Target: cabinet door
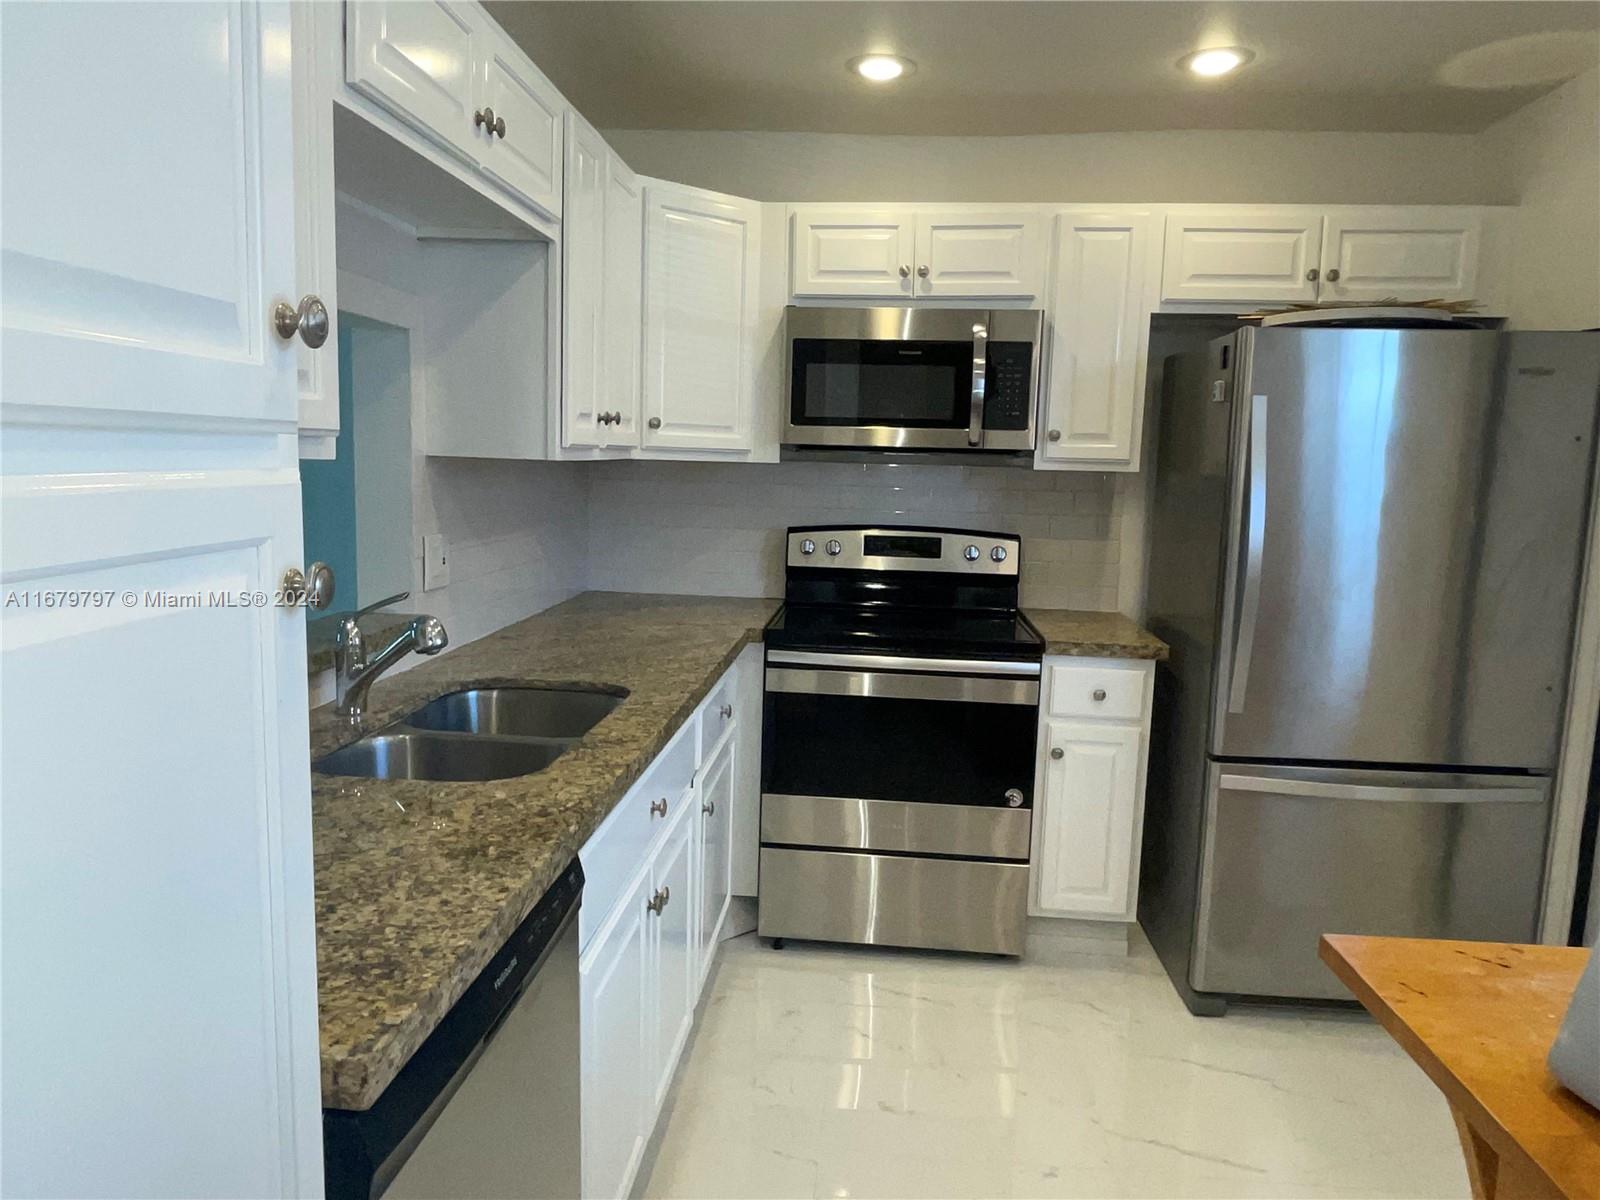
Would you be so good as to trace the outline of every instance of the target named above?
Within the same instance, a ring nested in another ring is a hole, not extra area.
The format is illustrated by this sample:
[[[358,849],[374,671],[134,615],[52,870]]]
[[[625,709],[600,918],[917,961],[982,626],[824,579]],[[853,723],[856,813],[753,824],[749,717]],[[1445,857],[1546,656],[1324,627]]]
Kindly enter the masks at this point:
[[[656,1111],[648,1101],[652,1076],[649,1066],[655,1004],[650,969],[650,945],[655,917],[645,908],[653,887],[649,870],[643,870],[615,910],[614,920],[597,934],[580,964],[582,1080],[583,1197],[616,1200],[629,1194]]]
[[[711,965],[731,894],[731,827],[733,814],[735,767],[738,737],[736,724],[715,755],[702,770],[699,785],[700,835],[699,874],[700,888],[697,991]]]
[[[920,214],[916,222],[916,292],[917,296],[1030,299],[1042,294],[1044,283],[1044,221],[1039,213],[994,211]]]
[[[644,447],[744,451],[751,449],[755,320],[757,299],[760,206],[754,202],[675,186],[651,184],[645,188],[646,219],[644,253],[645,356],[643,405],[647,423],[641,440]]]
[[[1039,909],[1060,914],[1131,918],[1134,899],[1130,891],[1142,735],[1140,726],[1067,720],[1044,723],[1039,850],[1036,869],[1036,898]]]
[[[20,1196],[321,1196],[321,1143],[304,620],[301,610],[220,599],[271,592],[302,551],[298,475],[292,463],[269,469],[6,477],[0,496],[5,562],[0,574],[0,706],[5,716],[1,762],[5,1067],[3,1193]],[[141,434],[141,448],[182,449]],[[98,10],[100,21],[118,20],[115,4]],[[191,6],[172,6],[171,19],[185,19]]]
[[[329,459],[334,456],[339,428],[338,345],[333,134],[333,91],[338,79],[341,31],[337,6],[322,4],[294,4],[290,5],[294,133],[296,280],[294,301],[307,294],[318,296],[327,310],[329,326],[326,340],[321,349],[313,349],[296,339],[300,457]]]
[[[1334,210],[1326,218],[1321,251],[1321,295],[1323,299],[1376,300],[1473,299],[1477,268],[1480,219],[1476,211],[1444,208],[1354,208]]]
[[[110,414],[112,424],[268,423],[276,432],[293,433],[297,426],[296,347],[272,332],[272,302],[296,299],[293,123],[288,5],[216,4],[33,4],[6,6],[0,60],[3,75],[4,221],[0,228],[0,327],[0,418],[35,420],[81,413],[80,423]]]
[[[1311,302],[1317,298],[1316,272],[1318,267],[1322,224],[1321,214],[1296,208],[1175,211],[1167,216],[1162,293],[1167,301]]]
[[[345,4],[346,78],[355,90],[390,110],[440,146],[469,158],[476,154],[483,134],[473,128],[475,20],[470,6],[445,0],[353,0]]]
[[[687,807],[658,850],[651,869],[653,892],[665,901],[651,917],[652,977],[653,1075],[646,1095],[653,1114],[659,1110],[692,1024],[699,983],[697,931],[696,821],[689,819]]]
[[[643,200],[637,176],[613,153],[608,160],[605,208],[605,266],[603,336],[604,405],[614,416],[605,429],[606,446],[637,446],[639,441],[642,329],[642,286]]]
[[[603,393],[605,369],[604,327],[606,180],[607,147],[600,135],[573,111],[568,116],[565,181],[565,216],[562,229],[562,379],[563,445],[578,447],[603,446],[610,425],[598,420],[607,400]]]
[[[496,27],[484,27],[479,34],[477,110],[494,112],[494,132],[484,129],[475,143],[476,157],[482,169],[550,217],[558,219],[562,216],[562,152],[565,103],[560,94]]]
[[[891,209],[848,209],[797,207],[791,211],[791,293],[796,297],[854,297],[901,298],[912,295],[915,225],[909,212]]]
[[[1096,464],[1132,464],[1143,410],[1144,363],[1149,323],[1146,262],[1155,226],[1149,213],[1103,213],[1076,211],[1059,214],[1056,224],[1056,275],[1051,307],[1053,331],[1048,388],[1044,405],[1041,457],[1047,462],[1086,461]]]

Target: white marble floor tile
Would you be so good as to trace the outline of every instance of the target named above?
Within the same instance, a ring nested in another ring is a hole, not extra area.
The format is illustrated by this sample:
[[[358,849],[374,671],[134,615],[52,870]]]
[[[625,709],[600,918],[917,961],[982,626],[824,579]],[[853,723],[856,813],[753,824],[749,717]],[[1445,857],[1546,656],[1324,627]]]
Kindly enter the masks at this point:
[[[1185,1010],[1142,938],[1127,959],[1090,956],[1050,966],[968,957],[792,945],[778,953],[749,936],[725,943],[701,1023],[682,1071],[654,1162],[640,1188],[648,1197],[1129,1197],[1178,1198],[1462,1197],[1469,1191],[1447,1107],[1425,1077],[1376,1025],[1361,1016],[1238,1007],[1223,1020],[1196,1019]]]

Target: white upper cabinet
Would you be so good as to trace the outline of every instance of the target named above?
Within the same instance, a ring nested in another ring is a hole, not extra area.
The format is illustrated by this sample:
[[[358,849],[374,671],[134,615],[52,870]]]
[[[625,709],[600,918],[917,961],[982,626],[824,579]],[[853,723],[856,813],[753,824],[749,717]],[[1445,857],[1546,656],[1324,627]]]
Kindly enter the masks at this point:
[[[392,111],[447,149],[465,151],[472,122],[475,86],[474,37],[478,16],[470,6],[443,0],[353,0],[345,5],[347,79],[353,88]]]
[[[399,116],[430,140],[480,167],[490,177],[548,217],[560,218],[564,101],[559,92],[478,6],[438,0],[351,0],[346,5],[346,72],[349,86]]]
[[[915,294],[922,297],[1029,299],[1043,294],[1046,255],[1043,216],[1033,211],[948,211],[919,212],[916,222],[917,262],[915,268]]]
[[[562,396],[564,445],[575,446],[602,446],[611,421],[604,389],[605,369],[605,230],[608,147],[593,128],[574,112],[568,112],[566,137],[565,208],[562,235],[563,311]]]
[[[130,414],[140,419],[268,422],[291,434],[297,427],[297,338],[286,342],[273,329],[274,303],[298,303],[292,95],[287,8],[226,4],[169,6],[34,4],[6,7],[3,46],[4,223],[0,228],[0,270],[3,274],[0,417],[58,420],[72,413]],[[63,124],[63,97],[92,118]]]
[[[1311,302],[1317,298],[1317,279],[1322,226],[1321,212],[1291,207],[1279,208],[1176,210],[1167,216],[1162,298],[1169,301]]]
[[[475,156],[482,169],[552,218],[561,217],[563,116],[567,107],[561,96],[500,29],[492,25],[479,31],[476,73],[478,98],[473,111],[474,131],[479,134]]]
[[[1035,210],[913,206],[857,207],[842,205],[810,205],[791,208],[791,294],[798,298],[852,297],[898,299],[910,297],[1032,299],[1043,294],[1046,256],[1044,216]]]
[[[296,348],[301,458],[333,458],[339,427],[338,324],[336,291],[335,208],[332,89],[337,80],[341,33],[337,8],[328,5],[296,4],[290,6],[292,64],[296,211],[296,305],[304,295],[315,295],[326,309],[328,324],[325,343],[315,350],[300,339]]]
[[[1319,295],[1322,299],[1411,301],[1435,298],[1458,300],[1475,298],[1481,215],[1474,209],[1397,207],[1333,209],[1326,216],[1322,240]]]
[[[605,202],[603,328],[603,406],[612,416],[605,428],[604,445],[612,447],[638,446],[641,383],[643,236],[643,196],[637,176],[614,153],[608,156]]]
[[[791,210],[791,291],[794,296],[892,298],[911,297],[915,253],[915,223],[911,213],[900,209],[839,209],[831,207],[797,207]]]
[[[754,201],[650,180],[645,187],[643,409],[646,423],[640,439],[644,448],[746,452],[751,449],[756,323],[758,301],[760,205]]]
[[[1039,457],[1042,467],[1087,463],[1099,468],[1135,465],[1142,417],[1146,349],[1153,296],[1150,268],[1156,257],[1157,220],[1147,211],[1067,210],[1056,217],[1055,277],[1051,298],[1050,364],[1043,401]]]

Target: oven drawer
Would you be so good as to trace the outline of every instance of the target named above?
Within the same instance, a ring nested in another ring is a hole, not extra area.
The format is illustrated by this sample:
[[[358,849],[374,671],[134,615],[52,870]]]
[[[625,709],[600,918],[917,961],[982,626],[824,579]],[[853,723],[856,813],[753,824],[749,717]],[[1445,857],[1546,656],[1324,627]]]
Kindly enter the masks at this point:
[[[761,851],[758,932],[762,936],[1017,955],[1024,951],[1029,868],[1026,864],[890,856],[865,853],[764,847]]]
[[[1032,811],[1023,807],[1008,808],[804,795],[763,794],[761,812],[761,843],[1019,860],[1028,861]]]
[[[1142,719],[1147,675],[1147,671],[1141,666],[1068,665],[1058,664],[1048,667],[1048,710],[1051,716],[1137,721]]]

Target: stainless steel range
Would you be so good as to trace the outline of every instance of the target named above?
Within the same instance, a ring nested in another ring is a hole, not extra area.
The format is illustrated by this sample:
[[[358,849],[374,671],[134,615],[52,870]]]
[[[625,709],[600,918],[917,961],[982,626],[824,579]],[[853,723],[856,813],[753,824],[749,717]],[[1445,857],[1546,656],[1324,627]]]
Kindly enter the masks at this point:
[[[792,527],[787,536],[786,603],[767,628],[759,903],[759,935],[1019,955],[1024,943],[1039,681],[1043,640],[1018,610],[1019,538],[1008,534],[914,527]]]

